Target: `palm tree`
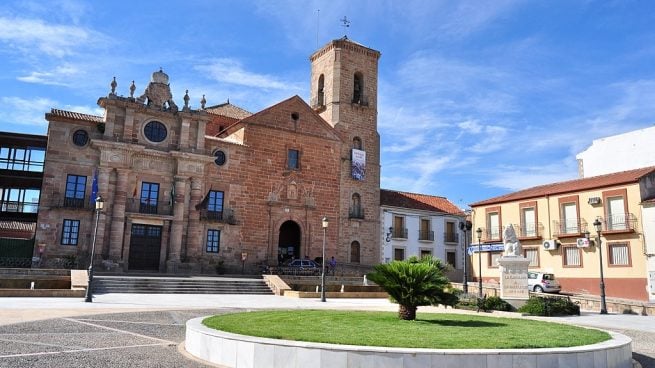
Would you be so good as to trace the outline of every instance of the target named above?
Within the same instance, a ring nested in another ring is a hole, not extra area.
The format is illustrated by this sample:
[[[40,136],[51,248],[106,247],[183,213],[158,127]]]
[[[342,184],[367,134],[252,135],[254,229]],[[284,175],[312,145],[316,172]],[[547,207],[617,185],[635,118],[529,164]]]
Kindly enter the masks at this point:
[[[418,306],[443,304],[452,305],[457,302],[457,297],[452,291],[450,282],[444,274],[445,267],[438,258],[430,257],[425,257],[419,260],[416,256],[404,261],[393,261],[389,263],[375,265],[372,273],[366,276],[381,287],[389,294],[391,301],[399,304],[398,317],[403,320],[415,320]]]

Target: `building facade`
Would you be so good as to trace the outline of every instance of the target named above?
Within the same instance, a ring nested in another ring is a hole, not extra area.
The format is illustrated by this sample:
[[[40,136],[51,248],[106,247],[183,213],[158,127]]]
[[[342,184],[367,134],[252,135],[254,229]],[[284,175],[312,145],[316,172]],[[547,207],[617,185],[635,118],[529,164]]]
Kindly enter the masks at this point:
[[[474,243],[469,249],[472,255],[473,274],[485,281],[498,280],[500,272],[496,261],[502,252],[503,228],[512,223],[521,243],[523,255],[531,261],[529,268],[554,273],[562,285],[564,291],[599,295],[601,255],[607,296],[612,297],[647,301],[653,299],[652,273],[648,269],[648,253],[652,247],[647,245],[645,223],[650,220],[644,214],[645,204],[655,198],[655,166],[610,174],[539,186],[471,204],[472,214]],[[593,225],[597,219],[601,223],[600,247],[596,239],[597,233]],[[478,252],[476,228],[481,230],[481,252]],[[477,268],[481,256],[482,269]]]
[[[462,280],[465,257],[465,238],[460,229],[459,224],[466,219],[463,211],[443,197],[412,193],[394,191],[382,189],[380,193],[380,207],[383,232],[380,261],[387,263],[393,260],[403,260],[413,256],[419,257],[432,256],[439,258],[454,268],[449,275],[452,280],[458,281]]]
[[[183,97],[183,105],[178,107],[171,93],[168,74],[155,72],[142,95],[136,96],[134,83],[129,88],[129,98],[116,94],[117,82],[113,80],[110,94],[97,102],[105,111],[103,117],[53,109],[46,117],[49,123],[48,139],[37,241],[47,245],[46,257],[88,257],[95,236],[97,261],[109,269],[169,272],[210,272],[219,265],[229,268],[255,270],[258,264],[274,265],[289,258],[320,257],[323,243],[322,217],[328,217],[329,225],[325,231],[327,255],[343,262],[373,264],[379,260],[379,136],[377,132],[377,65],[380,53],[344,38],[332,41],[311,56],[311,106],[296,95],[254,114],[228,103],[206,108],[204,96],[199,109],[190,107],[188,94]],[[105,204],[99,218],[96,236],[93,209],[95,195],[101,195]]]

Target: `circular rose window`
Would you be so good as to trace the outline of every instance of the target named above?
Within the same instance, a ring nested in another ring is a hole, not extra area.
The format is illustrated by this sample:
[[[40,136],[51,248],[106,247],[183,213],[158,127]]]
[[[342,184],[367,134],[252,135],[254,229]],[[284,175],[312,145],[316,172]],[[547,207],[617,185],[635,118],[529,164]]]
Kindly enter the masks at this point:
[[[157,142],[155,143],[161,142],[165,140],[167,136],[167,131],[166,126],[162,123],[158,121],[149,121],[145,126],[144,130],[144,134],[149,141],[153,142]]]
[[[88,133],[84,130],[79,130],[75,131],[72,138],[75,145],[80,147],[85,146],[88,142],[89,138]]]
[[[215,161],[214,159],[214,161],[216,165],[221,166],[225,164],[226,160],[226,156],[224,152],[220,150],[218,150],[214,152]]]

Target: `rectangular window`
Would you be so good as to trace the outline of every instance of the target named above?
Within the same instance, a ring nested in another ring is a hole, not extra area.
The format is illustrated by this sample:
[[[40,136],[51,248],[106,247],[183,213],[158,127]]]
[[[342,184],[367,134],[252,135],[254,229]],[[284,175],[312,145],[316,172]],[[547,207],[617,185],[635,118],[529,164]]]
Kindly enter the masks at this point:
[[[219,253],[220,235],[220,230],[210,229],[207,232],[207,236],[206,251],[209,253]]]
[[[492,212],[487,214],[488,228],[487,234],[490,240],[500,239],[500,216],[498,212]]]
[[[575,246],[568,246],[563,248],[563,263],[564,267],[582,267],[581,250]]]
[[[420,258],[427,257],[431,256],[432,255],[432,251],[428,250],[422,250],[424,249],[420,250]]]
[[[393,223],[393,232],[392,237],[395,238],[402,239],[406,239],[407,237],[407,232],[405,228],[405,217],[403,216],[394,216]]]
[[[536,248],[524,248],[523,251],[524,256],[530,261],[529,265],[527,266],[532,267],[539,267],[539,250]]]
[[[521,209],[521,219],[522,223],[520,236],[527,237],[533,237],[537,236],[536,221],[536,215],[534,207],[526,207]]]
[[[617,244],[608,244],[609,258],[609,265],[614,266],[630,266],[631,264],[630,260],[629,243],[619,243]]]
[[[156,183],[143,182],[141,186],[140,207],[140,213],[157,214],[158,199],[160,184]]]
[[[221,191],[209,191],[208,196],[209,196],[208,200],[207,205],[208,216],[215,219],[221,220],[222,218],[223,211],[224,193]]]
[[[456,268],[456,252],[454,251],[447,251],[446,254],[446,263],[450,265],[454,268]]]
[[[36,148],[26,148],[4,147],[0,147],[0,169],[5,170],[25,171],[36,172],[43,172],[43,168],[45,153],[44,149]]]
[[[456,243],[458,242],[458,235],[455,224],[454,222],[447,221],[449,222],[446,222],[446,230],[445,234],[444,239],[445,242]]]
[[[561,205],[562,215],[562,233],[567,234],[574,234],[580,232],[579,228],[579,224],[577,216],[577,203],[565,203]]]
[[[626,218],[624,197],[610,197],[606,198],[607,212],[608,221],[607,222],[607,230],[612,231],[616,231],[625,230],[628,228]]]
[[[432,231],[431,230],[431,223],[429,218],[421,218],[419,228],[420,226],[419,235],[419,240],[431,241],[434,240],[434,236]]]
[[[499,267],[498,262],[499,258],[502,256],[502,252],[489,252],[488,255],[488,267],[491,268],[497,268]]]
[[[40,191],[36,189],[1,188],[0,189],[0,211],[3,212],[37,213],[40,193]]]
[[[394,260],[401,261],[405,259],[405,250],[402,248],[394,248]]]
[[[300,168],[299,159],[299,150],[293,149],[289,149],[288,152],[287,163],[287,167],[288,169],[297,170]]]
[[[65,191],[64,206],[67,207],[82,208],[84,207],[85,197],[86,184],[87,176],[81,176],[68,174],[67,178]]]
[[[64,219],[63,224],[61,240],[61,245],[69,245],[76,246],[78,243],[79,234],[80,226],[80,220],[74,220]]]

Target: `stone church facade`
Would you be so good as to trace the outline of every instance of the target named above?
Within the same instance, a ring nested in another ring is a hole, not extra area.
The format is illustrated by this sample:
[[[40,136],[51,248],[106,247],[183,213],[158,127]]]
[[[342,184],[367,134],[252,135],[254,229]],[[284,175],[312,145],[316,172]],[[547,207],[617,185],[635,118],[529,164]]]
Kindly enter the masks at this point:
[[[330,222],[326,232],[326,256],[347,263],[375,264],[379,262],[379,194],[380,190],[379,137],[377,130],[377,70],[380,53],[344,38],[330,42],[311,56],[310,105],[296,95],[254,114],[229,103],[207,107],[204,96],[199,109],[190,108],[188,92],[179,108],[171,93],[168,76],[163,71],[155,72],[142,95],[136,97],[134,81],[129,88],[129,97],[118,96],[114,79],[109,95],[97,101],[105,111],[103,117],[53,109],[46,117],[49,123],[47,148],[36,238],[37,244],[46,244],[44,257],[88,259],[94,238],[96,216],[93,211],[95,195],[100,195],[105,203],[98,219],[96,242],[96,263],[118,270],[173,272],[210,272],[221,262],[226,268],[255,270],[258,264],[274,265],[289,258],[320,257],[323,243],[322,217],[326,216]]]

